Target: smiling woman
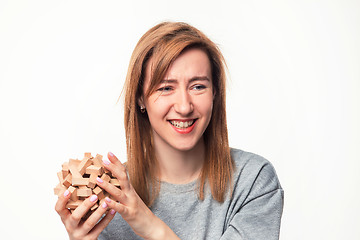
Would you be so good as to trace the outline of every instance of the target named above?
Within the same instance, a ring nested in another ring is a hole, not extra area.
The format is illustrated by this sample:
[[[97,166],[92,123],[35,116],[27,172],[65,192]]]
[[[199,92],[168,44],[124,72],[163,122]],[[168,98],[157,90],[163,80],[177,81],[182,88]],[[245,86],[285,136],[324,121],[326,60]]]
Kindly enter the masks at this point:
[[[199,197],[203,200],[205,180],[209,184],[214,198],[221,202],[232,181],[233,161],[230,155],[227,132],[225,107],[225,61],[217,46],[199,30],[185,23],[170,23],[166,22],[158,25],[149,30],[139,41],[133,53],[130,63],[125,90],[125,106],[132,106],[125,110],[125,128],[127,132],[127,139],[132,139],[128,143],[128,155],[135,156],[128,160],[129,177],[139,179],[133,182],[134,187],[145,202],[150,206],[158,194],[160,184],[157,179],[168,180],[174,176],[178,176],[170,182],[187,182],[196,178],[200,179]],[[184,129],[173,127],[171,123],[180,124],[185,121],[190,120],[195,122],[192,128]],[[147,107],[147,114],[143,114],[137,109]],[[184,172],[179,180],[179,170]],[[179,134],[179,132],[189,132],[188,134]],[[170,163],[169,156],[173,159]]]
[[[226,121],[225,90],[225,63],[222,55],[217,46],[199,30],[185,23],[164,22],[152,28],[139,40],[131,58],[125,88],[125,124],[128,160],[124,166],[111,152],[104,161],[104,165],[119,181],[120,189],[104,181],[98,180],[97,185],[112,195],[86,220],[81,220],[84,215],[94,204],[95,196],[90,197],[71,213],[64,207],[70,196],[68,191],[59,197],[56,208],[64,223],[71,239],[229,239],[278,239],[283,205],[283,192],[275,171],[269,161],[257,155],[229,147]],[[108,208],[115,210],[100,218]]]

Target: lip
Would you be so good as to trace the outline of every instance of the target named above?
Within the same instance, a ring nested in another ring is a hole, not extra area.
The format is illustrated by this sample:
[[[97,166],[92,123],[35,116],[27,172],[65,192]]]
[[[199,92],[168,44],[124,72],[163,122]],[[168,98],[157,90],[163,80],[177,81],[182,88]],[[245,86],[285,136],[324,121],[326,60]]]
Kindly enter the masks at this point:
[[[172,128],[177,132],[181,134],[187,134],[193,131],[194,128],[197,122],[197,119],[172,119],[168,121],[170,122],[169,123]],[[180,129],[171,124],[170,121],[177,121],[186,122],[191,120],[194,120],[194,123],[189,127],[184,129]]]

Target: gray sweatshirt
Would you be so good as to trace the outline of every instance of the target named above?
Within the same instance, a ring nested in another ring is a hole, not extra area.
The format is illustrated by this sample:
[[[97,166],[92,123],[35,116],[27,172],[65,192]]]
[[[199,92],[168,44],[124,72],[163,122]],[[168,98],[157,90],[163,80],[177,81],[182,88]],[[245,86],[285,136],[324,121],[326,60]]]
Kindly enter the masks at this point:
[[[270,162],[260,156],[250,153],[235,149],[231,149],[231,153],[236,165],[236,170],[234,176],[234,190],[232,198],[228,196],[223,203],[219,203],[212,198],[210,190],[206,189],[204,201],[198,199],[197,181],[192,182],[187,184],[179,185],[162,182],[159,196],[151,208],[152,212],[167,224],[182,240],[215,239],[219,239],[266,240],[279,239],[280,225],[283,207],[283,192],[275,171]],[[100,240],[111,239],[142,239],[135,234],[127,223],[122,219],[121,215],[117,214],[99,237]]]

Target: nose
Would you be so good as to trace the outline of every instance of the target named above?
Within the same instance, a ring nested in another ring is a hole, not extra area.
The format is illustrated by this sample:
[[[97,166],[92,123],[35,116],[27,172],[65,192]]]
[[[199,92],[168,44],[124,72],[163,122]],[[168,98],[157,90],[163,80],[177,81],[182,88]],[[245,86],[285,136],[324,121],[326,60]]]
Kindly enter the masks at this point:
[[[174,106],[174,110],[178,113],[185,116],[190,114],[192,113],[194,109],[191,96],[190,95],[187,91],[181,91],[183,92],[179,92],[178,97],[177,95],[176,100]]]

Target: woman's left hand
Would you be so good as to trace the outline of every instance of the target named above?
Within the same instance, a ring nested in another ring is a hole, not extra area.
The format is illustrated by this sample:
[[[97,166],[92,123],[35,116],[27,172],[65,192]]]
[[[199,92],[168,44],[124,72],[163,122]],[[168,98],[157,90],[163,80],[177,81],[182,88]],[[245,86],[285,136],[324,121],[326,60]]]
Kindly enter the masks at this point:
[[[171,229],[166,224],[153,214],[153,213],[145,204],[136,192],[129,181],[125,167],[112,153],[108,153],[108,159],[110,160],[104,159],[103,161],[105,168],[111,171],[112,175],[117,178],[120,184],[120,189],[105,181],[97,177],[97,184],[111,195],[114,200],[107,198],[105,199],[108,204],[109,208],[116,210],[131,227],[136,234],[146,239],[179,239]]]

